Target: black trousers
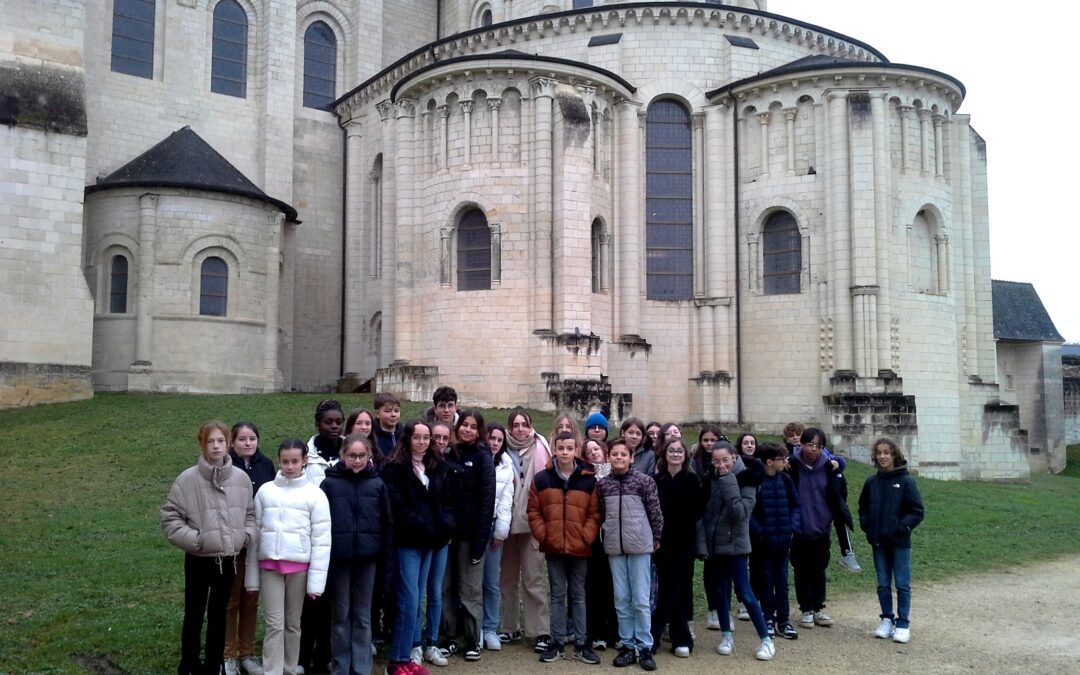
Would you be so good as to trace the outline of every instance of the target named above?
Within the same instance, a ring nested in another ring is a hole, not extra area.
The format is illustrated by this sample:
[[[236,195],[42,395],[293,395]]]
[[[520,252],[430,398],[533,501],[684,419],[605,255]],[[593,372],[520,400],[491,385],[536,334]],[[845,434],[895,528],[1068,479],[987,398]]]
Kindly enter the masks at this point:
[[[793,569],[797,601],[801,612],[812,612],[824,609],[826,598],[826,572],[830,558],[830,536],[826,534],[819,537],[809,538],[796,537],[793,542],[791,553],[791,564]]]
[[[301,616],[301,636],[298,664],[304,667],[309,672],[329,672],[331,659],[330,635],[331,631],[331,600],[326,593],[315,599],[305,595]]]
[[[692,587],[694,579],[694,559],[691,551],[679,551],[664,553],[663,549],[652,557],[656,567],[658,579],[658,587],[656,607],[651,619],[651,628],[653,636],[654,651],[658,651],[664,630],[670,623],[670,636],[673,647],[685,646],[692,649],[693,641],[689,629],[687,617],[692,615],[692,607],[687,607],[688,596],[687,589]]]
[[[609,648],[613,648],[618,639],[618,627],[614,604],[614,592],[610,566],[607,557],[602,548],[594,545],[593,555],[588,558],[586,577],[586,632],[588,641],[604,640]]]
[[[177,671],[181,675],[218,675],[222,667],[225,637],[226,611],[235,575],[235,557],[202,557],[186,554],[184,566],[185,574],[185,605],[181,641],[181,661]],[[205,661],[200,661],[201,641],[204,615],[206,619]]]

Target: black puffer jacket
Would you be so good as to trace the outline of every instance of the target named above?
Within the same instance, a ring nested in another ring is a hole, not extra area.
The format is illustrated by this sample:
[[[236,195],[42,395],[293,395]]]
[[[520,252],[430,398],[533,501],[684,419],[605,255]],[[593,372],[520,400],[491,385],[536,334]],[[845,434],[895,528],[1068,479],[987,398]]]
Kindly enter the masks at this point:
[[[911,548],[911,531],[924,519],[924,509],[915,480],[905,466],[886,472],[879,471],[866,479],[859,498],[859,513],[860,527],[866,534],[868,542],[874,547],[889,544],[898,548]]]
[[[455,531],[455,525],[448,465],[442,461],[426,473],[429,483],[426,488],[414,472],[410,463],[388,462],[382,466],[380,473],[389,490],[393,525],[394,541],[397,547],[430,550],[436,550],[446,545]]]
[[[455,540],[468,543],[471,561],[481,559],[489,541],[494,517],[495,493],[495,471],[491,451],[483,444],[458,443],[446,456],[446,461],[451,470],[454,510],[456,525]]]
[[[354,472],[339,464],[326,469],[325,478],[320,487],[326,494],[329,502],[331,517],[331,558],[346,560],[359,560],[376,558],[385,553],[389,546],[392,526],[391,508],[388,489],[372,464],[360,472]]]
[[[272,461],[257,449],[248,462],[241,458],[234,450],[230,449],[229,452],[234,466],[247,474],[252,482],[252,490],[253,496],[262,485],[273,480],[276,475],[276,469]]]

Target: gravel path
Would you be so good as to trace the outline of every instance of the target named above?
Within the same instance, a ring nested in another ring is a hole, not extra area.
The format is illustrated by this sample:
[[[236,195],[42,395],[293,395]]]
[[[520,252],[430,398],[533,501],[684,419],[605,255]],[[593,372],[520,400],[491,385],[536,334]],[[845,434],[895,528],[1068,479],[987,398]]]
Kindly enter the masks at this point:
[[[657,656],[658,672],[701,675],[735,667],[743,672],[903,672],[916,673],[994,672],[999,673],[1080,672],[1080,555],[1005,572],[972,575],[942,583],[922,583],[916,578],[913,590],[912,640],[907,646],[872,637],[879,620],[876,596],[848,596],[829,603],[829,611],[837,623],[831,628],[800,629],[800,638],[795,641],[777,640],[777,656],[769,663],[755,661],[753,653],[758,641],[749,622],[735,622],[736,654],[726,658],[713,652],[720,633],[703,630],[704,621],[698,620],[698,645],[690,659],[677,659],[666,651]],[[435,675],[455,673],[586,673],[609,672],[613,651],[602,653],[602,666],[588,666],[568,661],[552,665],[540,664],[532,652],[517,644],[498,653],[486,652],[479,664],[466,664],[455,658],[447,668],[433,670]],[[626,670],[627,675],[643,672],[635,666]]]

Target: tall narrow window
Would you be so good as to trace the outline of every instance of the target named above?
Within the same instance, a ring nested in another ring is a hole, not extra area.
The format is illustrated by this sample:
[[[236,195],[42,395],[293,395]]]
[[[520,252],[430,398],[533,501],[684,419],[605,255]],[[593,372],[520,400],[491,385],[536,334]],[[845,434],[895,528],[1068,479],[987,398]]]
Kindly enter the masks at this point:
[[[110,313],[127,313],[128,276],[128,259],[122,255],[114,255],[111,260],[110,279]]]
[[[591,229],[591,263],[592,293],[600,292],[603,288],[602,280],[604,272],[603,268],[602,249],[602,242],[603,228],[601,220],[598,218],[592,222]]]
[[[763,284],[764,294],[784,294],[799,293],[802,264],[801,235],[794,217],[789,212],[782,211],[771,214],[762,229],[763,273]]]
[[[208,257],[202,262],[200,282],[200,315],[213,316],[226,316],[228,288],[228,265],[221,257]]]
[[[693,223],[692,136],[690,112],[680,103],[672,100],[659,100],[649,106],[646,123],[646,298],[656,300],[687,300],[693,296]]]
[[[147,78],[153,78],[155,26],[155,0],[114,0],[112,35],[111,71]]]
[[[485,9],[482,13],[480,23],[482,27],[490,27],[493,23],[493,17],[491,9]]]
[[[211,87],[212,92],[243,98],[246,96],[248,22],[246,12],[236,0],[221,0],[214,9]]]
[[[335,97],[337,47],[336,38],[331,28],[324,21],[315,21],[306,29],[304,41],[304,71],[303,104],[306,107],[328,110]]]
[[[457,252],[458,290],[487,290],[491,288],[491,234],[485,215],[478,209],[471,209],[462,216],[457,229]]]

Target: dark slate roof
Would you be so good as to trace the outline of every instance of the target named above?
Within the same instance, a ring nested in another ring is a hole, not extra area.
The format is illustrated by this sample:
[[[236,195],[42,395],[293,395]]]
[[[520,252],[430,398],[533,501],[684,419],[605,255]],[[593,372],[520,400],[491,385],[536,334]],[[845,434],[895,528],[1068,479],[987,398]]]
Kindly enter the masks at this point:
[[[289,221],[297,221],[297,212],[292,206],[267,195],[187,125],[171,134],[163,140],[95,184],[86,187],[86,193],[121,187],[167,187],[195,189],[243,196],[271,204],[282,210]]]
[[[996,339],[1044,342],[1064,342],[1064,338],[1060,335],[1031,283],[993,280],[992,286],[994,333]]]
[[[1063,357],[1080,357],[1080,344],[1066,344],[1062,346],[1062,350],[1061,352]]]

